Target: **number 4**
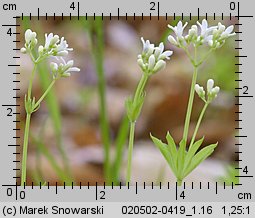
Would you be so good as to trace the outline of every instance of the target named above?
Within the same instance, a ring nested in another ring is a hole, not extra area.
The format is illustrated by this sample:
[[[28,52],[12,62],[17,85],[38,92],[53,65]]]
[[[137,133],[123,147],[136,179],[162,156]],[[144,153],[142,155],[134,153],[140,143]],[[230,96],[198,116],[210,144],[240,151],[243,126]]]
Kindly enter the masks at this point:
[[[185,198],[185,194],[183,190],[180,195],[180,197],[184,199]]]
[[[70,6],[70,8],[74,10],[75,8],[75,3],[73,1]]]
[[[12,31],[10,27],[7,32],[7,34],[11,36],[12,35]]]
[[[243,172],[246,174],[248,174],[248,169],[246,165],[243,169]]]

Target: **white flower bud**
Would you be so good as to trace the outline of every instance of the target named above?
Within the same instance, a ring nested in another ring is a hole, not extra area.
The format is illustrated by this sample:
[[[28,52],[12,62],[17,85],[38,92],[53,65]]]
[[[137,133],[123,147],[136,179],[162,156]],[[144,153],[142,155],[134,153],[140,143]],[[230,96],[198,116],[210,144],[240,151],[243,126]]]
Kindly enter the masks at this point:
[[[26,42],[25,47],[30,46],[32,48],[37,44],[36,33],[31,31],[30,29],[27,29],[25,33],[25,40]]]
[[[198,85],[197,83],[195,86],[195,90],[198,95],[201,99],[205,100],[205,92],[203,87]]]
[[[145,69],[145,65],[142,59],[140,57],[137,61],[138,64],[143,71]]]
[[[61,77],[62,77],[66,78],[71,76],[71,73],[66,72],[62,74]]]
[[[153,70],[153,69],[155,65],[155,56],[153,55],[152,54],[149,58],[148,64],[148,68],[149,70]]]
[[[21,53],[26,54],[27,51],[26,48],[23,47],[20,49]]]
[[[195,86],[195,90],[199,96],[199,94],[200,86],[197,84]]]
[[[171,35],[168,36],[168,41],[172,44],[176,46],[178,46],[178,44],[174,37]]]
[[[208,43],[208,44],[211,48],[213,45],[213,40],[209,40]]]
[[[44,48],[41,44],[38,48],[38,53],[41,54],[43,53]]]
[[[153,70],[154,74],[155,73],[165,68],[166,62],[162,60],[159,60],[156,64]]]
[[[225,26],[223,25],[219,22],[218,25],[218,30],[221,34],[225,29]]]
[[[212,94],[217,95],[219,93],[220,89],[218,86],[214,87],[212,90]]]
[[[158,59],[158,58],[161,53],[161,49],[158,47],[156,47],[154,53],[155,58]]]
[[[58,67],[57,63],[53,62],[51,62],[50,65],[50,67],[53,73],[54,73],[58,71]]]
[[[154,44],[150,44],[150,45],[146,54],[149,56],[154,52]]]
[[[211,93],[212,89],[214,85],[214,80],[213,79],[209,79],[207,82],[207,92],[210,93]]]

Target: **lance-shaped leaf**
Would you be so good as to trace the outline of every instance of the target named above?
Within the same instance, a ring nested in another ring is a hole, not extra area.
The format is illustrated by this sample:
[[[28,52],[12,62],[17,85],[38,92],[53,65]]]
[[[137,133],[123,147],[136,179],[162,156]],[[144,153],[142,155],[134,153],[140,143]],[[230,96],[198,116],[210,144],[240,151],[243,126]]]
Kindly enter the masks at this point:
[[[177,170],[178,174],[177,178],[180,179],[184,178],[183,177],[182,175],[183,173],[183,168],[185,159],[186,149],[186,141],[183,139],[182,139],[179,144],[178,154],[177,159]]]
[[[200,151],[193,157],[191,162],[189,166],[187,168],[184,173],[184,177],[185,177],[191,172],[203,161],[209,156],[212,154],[218,143],[214,143],[216,144],[212,144],[204,148]]]
[[[194,156],[201,145],[203,143],[204,137],[194,143],[189,149],[185,158],[184,171],[185,171],[188,166],[189,166],[191,161],[193,157]]]
[[[176,170],[173,157],[170,153],[168,147],[168,145],[164,143],[160,140],[155,137],[151,134],[150,135],[150,136],[153,142],[158,148],[168,163],[172,170],[173,170],[174,174],[176,174]]]
[[[168,144],[168,148],[171,156],[173,160],[175,169],[177,169],[177,151],[175,142],[173,138],[170,134],[171,133],[167,132],[167,136],[166,137]]]

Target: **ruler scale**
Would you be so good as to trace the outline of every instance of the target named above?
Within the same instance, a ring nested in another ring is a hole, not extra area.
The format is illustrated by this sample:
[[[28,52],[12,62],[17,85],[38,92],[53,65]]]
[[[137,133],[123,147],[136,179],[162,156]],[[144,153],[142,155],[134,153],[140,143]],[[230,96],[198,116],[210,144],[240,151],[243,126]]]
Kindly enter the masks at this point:
[[[149,215],[163,217],[167,215],[212,217],[213,216],[230,216],[251,217],[255,216],[254,185],[255,168],[254,163],[253,129],[255,104],[254,100],[254,84],[255,78],[252,65],[253,53],[254,19],[252,7],[247,2],[233,1],[208,2],[197,0],[188,3],[184,2],[155,1],[121,2],[114,0],[104,2],[96,1],[56,1],[52,2],[47,0],[32,2],[27,0],[23,1],[1,2],[1,40],[2,52],[6,53],[2,58],[2,64],[1,95],[1,123],[2,139],[0,156],[1,166],[0,202],[2,215],[22,217],[25,213],[27,202],[32,202],[33,207],[46,207],[44,214],[50,216],[76,214],[70,208],[78,208],[77,217],[82,215],[81,208],[86,207],[82,212],[89,214],[88,208],[94,208],[98,216],[113,217]],[[236,18],[235,31],[237,35],[235,39],[236,45],[233,52],[236,60],[234,64],[239,70],[230,73],[236,85],[235,105],[239,109],[235,112],[235,127],[236,133],[234,137],[236,142],[232,146],[239,148],[235,152],[237,165],[235,169],[240,173],[234,176],[239,179],[238,183],[233,183],[229,186],[215,182],[193,181],[190,186],[184,182],[182,186],[165,184],[134,181],[126,187],[123,183],[101,186],[97,185],[93,186],[86,182],[80,182],[69,186],[56,184],[50,186],[48,181],[44,184],[37,186],[32,181],[32,185],[20,184],[20,159],[22,155],[21,144],[17,142],[21,137],[20,131],[23,127],[19,118],[21,105],[17,103],[18,99],[22,98],[20,85],[22,77],[19,70],[21,66],[19,52],[20,48],[16,46],[20,41],[20,22],[26,18],[34,22],[42,20],[47,22],[52,20],[73,21],[94,20],[98,17],[105,21],[124,20],[129,21],[144,20],[145,18],[161,20],[199,20],[206,18],[226,20],[232,21]]]

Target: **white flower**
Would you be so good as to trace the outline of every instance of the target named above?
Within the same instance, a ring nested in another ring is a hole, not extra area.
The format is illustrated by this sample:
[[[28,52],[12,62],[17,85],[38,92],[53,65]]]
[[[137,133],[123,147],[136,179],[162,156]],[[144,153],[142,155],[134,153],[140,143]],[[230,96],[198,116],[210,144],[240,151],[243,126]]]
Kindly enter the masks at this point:
[[[153,43],[152,45],[149,40],[147,40],[145,41],[142,37],[141,40],[143,44],[143,49],[142,54],[140,54],[139,53],[137,62],[140,67],[144,73],[146,73],[150,75],[159,71],[165,67],[165,59],[170,59],[170,56],[174,53],[171,51],[164,51],[164,44],[161,42],[158,47],[155,47]]]
[[[203,19],[202,22],[202,24],[200,24],[197,20],[197,23],[200,27],[201,32],[200,35],[201,37],[205,38],[210,34],[211,34],[212,31],[217,28],[216,26],[208,27],[208,23],[207,20]]]
[[[143,44],[143,52],[141,53],[147,53],[150,48],[154,48],[154,44],[151,44],[149,40],[146,40],[146,42],[142,36],[141,39],[141,40]]]
[[[221,35],[220,39],[225,39],[231,36],[233,36],[237,34],[234,32],[232,34],[233,29],[234,30],[234,26],[232,25],[228,27],[227,28]]]
[[[179,47],[181,47],[185,42],[183,35],[183,32],[188,23],[186,22],[183,26],[182,21],[179,21],[177,25],[177,26],[174,27],[170,25],[168,25],[169,28],[173,30],[176,36],[176,40],[173,36],[170,35],[168,38],[169,42]]]
[[[183,37],[183,31],[187,25],[188,23],[186,22],[183,26],[182,21],[179,21],[177,25],[177,26],[174,27],[170,25],[167,26],[175,32],[176,36],[180,38]]]
[[[56,79],[60,78],[61,77],[69,77],[71,74],[71,72],[79,72],[80,70],[79,68],[75,67],[73,67],[74,61],[72,60],[70,60],[66,63],[64,59],[62,57],[62,63],[58,64],[54,62],[51,62],[50,67],[53,74],[53,78]]]
[[[65,37],[62,37],[60,42],[57,46],[56,50],[57,52],[57,56],[64,56],[68,55],[68,51],[73,51],[73,48],[68,48],[68,46],[67,41],[63,38]]]
[[[50,35],[45,34],[45,44],[44,48],[47,50],[55,46],[57,45],[55,44],[59,42],[59,36],[57,35],[53,35],[53,33],[48,34]]]
[[[234,28],[234,26],[232,25],[226,28],[226,27],[219,22],[217,27],[213,31],[212,36],[211,34],[209,38],[208,36],[208,45],[212,48],[219,48],[224,44],[226,39],[232,36],[237,35],[235,34],[237,33],[233,32]]]

